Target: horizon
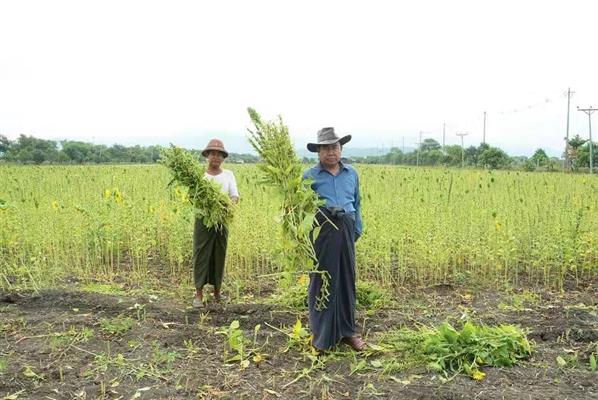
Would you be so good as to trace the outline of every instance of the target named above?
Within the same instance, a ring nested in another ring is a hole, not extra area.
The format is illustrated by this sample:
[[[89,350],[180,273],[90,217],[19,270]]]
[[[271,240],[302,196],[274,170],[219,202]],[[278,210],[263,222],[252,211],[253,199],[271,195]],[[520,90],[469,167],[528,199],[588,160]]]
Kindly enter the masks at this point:
[[[113,142],[93,142],[82,139],[60,138],[47,138],[46,140],[50,140],[59,143],[63,141],[77,141],[90,144],[110,146],[119,145],[130,147],[138,145],[143,147],[156,146],[168,147],[171,143],[189,150],[202,150],[205,145],[193,145],[185,144],[186,141],[174,143],[172,141],[150,142],[133,142],[129,141]],[[367,152],[367,156],[380,155],[387,154],[394,147],[402,151],[402,145],[395,143],[390,145],[366,146],[368,145],[356,146],[351,146],[349,141],[349,144],[345,145],[343,152],[355,154],[353,153]],[[226,149],[231,153],[241,154],[258,155],[248,142],[243,146],[230,146],[225,142]],[[549,157],[562,159],[562,154],[553,155],[548,148],[539,147],[529,151],[527,154],[517,153],[513,153],[501,148],[511,157],[531,157],[536,150],[540,149],[544,150]],[[310,152],[304,147],[300,147],[295,144],[295,150],[298,156],[305,157],[309,157]],[[405,145],[405,153],[413,152],[417,150],[417,146],[409,146]],[[472,146],[478,147],[483,143],[471,144],[466,143],[465,148]],[[460,145],[461,144],[451,143],[446,146]],[[19,136],[12,138],[8,137],[12,141],[16,140]],[[487,143],[489,146],[494,147],[491,143]],[[29,136],[37,137],[33,135],[25,135]],[[241,151],[235,150],[241,148]],[[208,136],[211,138],[216,136]],[[441,146],[441,142],[437,141]],[[315,152],[313,157],[316,157]],[[206,142],[210,139],[206,139]]]

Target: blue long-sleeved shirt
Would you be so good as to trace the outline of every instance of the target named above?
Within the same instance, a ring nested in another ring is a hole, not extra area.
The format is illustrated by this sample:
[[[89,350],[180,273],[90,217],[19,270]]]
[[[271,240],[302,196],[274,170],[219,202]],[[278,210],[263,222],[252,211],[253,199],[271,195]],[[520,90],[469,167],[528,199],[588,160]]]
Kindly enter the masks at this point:
[[[354,214],[355,218],[355,227],[356,239],[360,237],[362,233],[362,222],[360,202],[359,177],[355,169],[349,165],[341,163],[339,173],[335,176],[326,170],[320,162],[318,164],[304,172],[303,179],[309,178],[313,179],[312,188],[320,197],[326,201],[326,207],[339,207],[344,208],[345,212]]]

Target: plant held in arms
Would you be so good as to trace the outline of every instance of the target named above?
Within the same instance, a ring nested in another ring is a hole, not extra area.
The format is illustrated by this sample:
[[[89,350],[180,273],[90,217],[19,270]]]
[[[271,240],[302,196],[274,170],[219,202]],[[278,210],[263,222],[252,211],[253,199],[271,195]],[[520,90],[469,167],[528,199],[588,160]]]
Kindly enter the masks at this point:
[[[220,231],[230,225],[233,215],[233,210],[232,203],[226,195],[222,193],[216,183],[204,177],[206,167],[202,166],[193,154],[181,148],[171,145],[170,148],[164,149],[161,154],[160,163],[169,168],[173,176],[169,186],[174,183],[187,187],[188,189],[189,200],[195,208],[195,213],[197,217],[202,219],[205,225],[209,228],[214,227]]]
[[[329,293],[329,277],[327,272],[319,268],[312,243],[316,238],[320,230],[319,226],[315,227],[311,235],[312,229],[317,222],[315,218],[320,206],[324,203],[310,187],[311,182],[303,180],[303,167],[297,157],[288,133],[288,128],[284,125],[281,117],[274,121],[264,122],[254,109],[248,108],[249,115],[255,127],[255,130],[248,129],[250,142],[263,160],[257,167],[263,172],[264,183],[276,186],[283,197],[281,216],[282,239],[280,248],[286,270],[285,277],[289,283],[291,277],[297,274],[314,273],[320,273],[323,281],[320,293],[317,299],[316,309],[321,310],[327,307]]]

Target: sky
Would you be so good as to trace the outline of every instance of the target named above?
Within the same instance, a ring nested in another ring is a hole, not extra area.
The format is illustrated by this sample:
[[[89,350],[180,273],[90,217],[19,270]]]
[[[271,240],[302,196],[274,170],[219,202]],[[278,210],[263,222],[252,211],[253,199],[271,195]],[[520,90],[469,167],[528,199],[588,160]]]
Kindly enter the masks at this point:
[[[349,147],[415,147],[420,136],[442,142],[444,128],[447,145],[461,143],[455,133],[466,133],[465,146],[481,143],[486,112],[486,142],[514,155],[531,154],[540,146],[556,157],[562,152],[566,130],[568,88],[575,92],[571,99],[570,134],[589,137],[588,116],[575,108],[598,107],[597,31],[598,1],[458,1],[225,1],[85,1],[18,1],[0,0],[0,133],[13,140],[21,134],[56,140],[68,139],[107,144],[175,144],[201,149],[212,136],[222,138],[230,152],[250,152],[246,131],[251,124],[245,108],[254,107],[266,120],[282,115],[298,148],[315,139],[318,129],[332,125],[340,135],[352,134]],[[594,141],[598,141],[598,117],[595,121]]]

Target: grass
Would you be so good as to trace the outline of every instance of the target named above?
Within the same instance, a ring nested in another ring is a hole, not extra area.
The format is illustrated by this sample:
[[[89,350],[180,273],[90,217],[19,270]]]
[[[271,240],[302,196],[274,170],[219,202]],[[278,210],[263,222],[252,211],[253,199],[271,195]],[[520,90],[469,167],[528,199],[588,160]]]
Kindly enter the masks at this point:
[[[136,322],[130,317],[119,316],[111,319],[101,319],[100,322],[101,329],[106,333],[112,335],[120,336],[133,328]]]
[[[89,283],[81,286],[81,291],[96,293],[112,295],[125,295],[126,292],[120,285],[107,283]]]

